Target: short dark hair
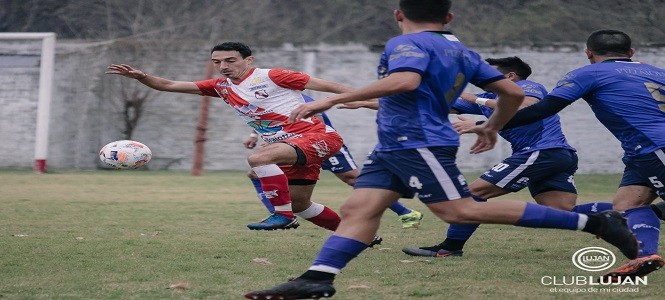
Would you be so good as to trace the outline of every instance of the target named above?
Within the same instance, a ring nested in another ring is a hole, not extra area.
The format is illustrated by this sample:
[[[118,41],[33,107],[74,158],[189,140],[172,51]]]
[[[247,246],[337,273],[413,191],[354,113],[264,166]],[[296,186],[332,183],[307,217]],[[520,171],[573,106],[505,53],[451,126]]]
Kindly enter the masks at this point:
[[[626,33],[616,30],[599,30],[592,33],[588,38],[586,44],[587,48],[598,55],[617,54],[627,54],[631,49],[631,39]]]
[[[528,78],[532,73],[531,67],[517,56],[512,57],[498,58],[488,58],[484,61],[493,66],[496,66],[499,71],[505,74],[510,72],[514,72],[523,80]]]
[[[241,55],[242,59],[252,55],[252,51],[249,46],[239,42],[225,42],[214,46],[211,50],[211,54],[215,51],[238,51]]]
[[[405,17],[414,22],[421,23],[444,23],[452,5],[452,1],[448,0],[399,0],[399,9],[404,13]]]

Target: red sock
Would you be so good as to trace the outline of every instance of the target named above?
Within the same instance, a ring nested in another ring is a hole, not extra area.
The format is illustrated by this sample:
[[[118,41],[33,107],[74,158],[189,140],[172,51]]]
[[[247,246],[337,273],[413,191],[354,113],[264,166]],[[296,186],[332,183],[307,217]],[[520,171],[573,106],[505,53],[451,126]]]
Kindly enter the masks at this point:
[[[318,203],[313,202],[311,206],[305,210],[296,214],[296,215],[309,221],[316,225],[330,230],[335,231],[339,224],[341,219],[337,213],[333,210],[328,207]]]
[[[288,180],[286,176],[276,164],[260,166],[251,168],[256,174],[260,181],[265,196],[275,208],[275,213],[282,215],[290,219],[293,219],[294,215],[292,211],[290,195],[288,184]]]

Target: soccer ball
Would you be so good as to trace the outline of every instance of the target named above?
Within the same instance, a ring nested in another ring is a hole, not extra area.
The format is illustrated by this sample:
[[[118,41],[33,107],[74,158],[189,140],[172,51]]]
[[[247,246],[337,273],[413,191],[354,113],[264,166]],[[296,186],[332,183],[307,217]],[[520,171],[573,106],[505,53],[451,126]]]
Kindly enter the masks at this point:
[[[99,152],[99,157],[102,162],[111,167],[118,169],[136,169],[148,163],[152,156],[151,150],[145,145],[139,142],[130,140],[122,140],[118,141],[115,141],[108,144],[101,148]]]

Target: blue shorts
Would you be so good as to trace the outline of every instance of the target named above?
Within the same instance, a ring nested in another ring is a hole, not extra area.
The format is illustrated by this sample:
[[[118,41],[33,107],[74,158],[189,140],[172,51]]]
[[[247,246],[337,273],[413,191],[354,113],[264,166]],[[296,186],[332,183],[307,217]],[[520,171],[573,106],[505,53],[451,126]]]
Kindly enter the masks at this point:
[[[333,172],[334,173],[343,173],[357,169],[357,167],[348,149],[345,145],[343,145],[339,152],[329,158],[322,163],[321,169]]]
[[[528,186],[531,195],[533,196],[550,191],[560,191],[578,194],[574,184],[574,174],[578,167],[578,158],[575,151],[569,149],[558,148],[554,149],[546,149],[535,151],[530,153],[513,155],[505,159],[484,173],[480,178],[493,184],[509,192],[516,192]]]
[[[469,189],[465,179],[455,164],[457,147],[431,147],[423,148],[371,153],[364,164],[360,174],[356,181],[354,188],[376,188],[394,191],[406,198],[412,198],[415,194],[424,203],[432,203],[470,197]]]
[[[620,187],[632,185],[638,185],[650,187],[655,191],[660,198],[665,199],[665,152],[661,149],[660,149],[648,154],[629,158],[624,158],[624,164],[626,165],[620,185]]]

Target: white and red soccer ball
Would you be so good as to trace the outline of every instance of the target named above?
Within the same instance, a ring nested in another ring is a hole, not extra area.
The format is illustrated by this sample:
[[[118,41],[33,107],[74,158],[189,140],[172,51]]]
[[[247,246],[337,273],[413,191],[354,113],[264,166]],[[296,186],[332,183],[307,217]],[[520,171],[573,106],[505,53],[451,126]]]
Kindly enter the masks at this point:
[[[144,144],[136,141],[128,140],[122,140],[118,141],[115,141],[108,144],[101,148],[99,152],[99,157],[102,162],[111,167],[118,169],[136,169],[148,163],[152,156],[151,150]]]

